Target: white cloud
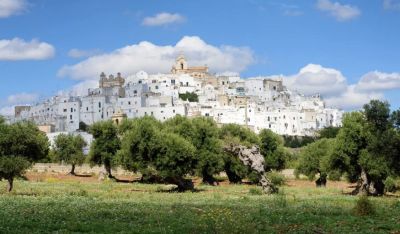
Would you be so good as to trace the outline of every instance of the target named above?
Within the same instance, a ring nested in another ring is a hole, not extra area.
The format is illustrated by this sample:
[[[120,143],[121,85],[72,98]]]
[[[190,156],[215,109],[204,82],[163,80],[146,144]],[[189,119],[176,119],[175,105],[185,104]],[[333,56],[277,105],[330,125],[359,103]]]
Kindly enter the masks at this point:
[[[338,107],[347,110],[352,110],[361,108],[364,104],[368,103],[370,100],[375,99],[382,99],[384,98],[384,94],[380,92],[359,92],[357,89],[356,85],[349,85],[346,90],[346,91],[341,94],[337,96],[332,96],[325,99],[327,105],[331,107]]]
[[[19,60],[42,60],[50,58],[54,56],[55,50],[53,46],[45,42],[41,42],[35,39],[34,39],[29,42],[23,40],[19,38],[15,38],[7,41],[7,39],[0,40],[0,60],[8,60],[12,61]]]
[[[185,21],[185,17],[182,16],[182,15],[175,13],[174,14],[166,12],[161,12],[163,13],[158,13],[157,15],[149,17],[145,17],[142,22],[142,25],[147,26],[161,26],[171,24],[182,23]]]
[[[59,90],[57,93],[58,96],[63,96],[67,95],[74,96],[86,96],[88,95],[88,91],[89,89],[98,88],[98,80],[83,80],[85,81],[80,81],[80,82],[74,85],[70,88],[62,90]]]
[[[15,112],[14,111],[14,106],[7,106],[3,107],[0,107],[0,115],[3,116],[13,116]]]
[[[7,100],[7,104],[29,104],[38,100],[39,96],[37,94],[31,93],[18,93],[20,94],[16,94],[8,96]]]
[[[6,18],[11,16],[14,15],[22,13],[27,9],[28,5],[26,1],[24,0],[0,0],[0,18]]]
[[[384,0],[383,2],[383,6],[385,10],[400,10],[400,1],[398,0]]]
[[[75,65],[65,66],[59,70],[58,76],[65,77],[69,77],[80,80],[93,79],[98,80],[99,74],[103,71],[107,73],[115,73],[120,72],[125,76],[131,75],[139,71],[143,70],[149,73],[169,72],[172,66],[175,62],[175,58],[182,52],[187,58],[189,65],[208,65],[213,72],[223,72],[227,71],[240,72],[244,70],[250,65],[254,63],[255,59],[252,51],[246,47],[222,46],[217,47],[206,43],[200,38],[196,36],[185,36],[175,45],[171,45],[159,46],[146,41],[124,47],[113,51],[109,53],[93,56]]]
[[[334,17],[339,21],[347,21],[355,18],[361,15],[361,11],[356,6],[346,5],[342,4],[338,2],[332,2],[329,0],[318,0],[317,3],[317,8],[322,11],[327,12],[332,16]]]
[[[298,74],[291,76],[286,78],[285,82],[288,87],[293,90],[296,90],[306,95],[310,95],[318,93],[324,96],[333,96],[342,93],[346,90],[347,86],[346,79],[340,71],[330,68],[326,68],[319,65],[313,64],[309,64],[300,70]]]
[[[19,94],[14,94],[7,97],[6,100],[2,101],[0,99],[0,115],[8,116],[13,115],[14,115],[14,107],[17,105],[27,105],[31,104],[39,99],[39,95],[32,93],[17,93]]]
[[[74,49],[76,48],[72,49],[68,52],[68,56],[74,58],[81,58],[93,56],[101,53],[101,50],[97,49],[86,50]]]
[[[332,107],[341,108],[347,110],[352,110],[361,108],[366,103],[373,99],[384,99],[384,91],[392,89],[400,89],[400,73],[391,73],[391,74],[374,71],[375,72],[370,72],[362,76],[359,81],[353,84],[348,84],[347,80],[340,71],[332,68],[326,68],[320,65],[314,64],[309,64],[300,70],[299,73],[289,76],[270,76],[271,79],[283,78],[284,84],[291,90],[307,95],[321,94],[326,102],[327,106]]]
[[[372,71],[362,76],[358,83],[357,84],[357,90],[364,91],[382,91],[386,90],[399,89],[400,87],[400,74],[398,73],[385,73],[377,71]]]

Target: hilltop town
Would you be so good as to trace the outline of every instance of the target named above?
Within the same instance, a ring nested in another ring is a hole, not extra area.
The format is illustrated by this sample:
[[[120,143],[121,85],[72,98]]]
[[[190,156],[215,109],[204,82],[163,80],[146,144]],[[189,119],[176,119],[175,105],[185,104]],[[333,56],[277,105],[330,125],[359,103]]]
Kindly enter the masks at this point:
[[[101,73],[98,88],[88,90],[87,94],[81,96],[63,95],[55,96],[43,102],[28,106],[15,106],[15,115],[10,121],[32,120],[39,125],[40,129],[47,133],[66,132],[75,132],[80,129],[80,125],[90,125],[98,121],[112,119],[117,123],[125,118],[133,118],[148,115],[162,121],[178,115],[190,117],[203,116],[208,116],[212,118],[219,124],[235,123],[246,126],[257,133],[263,129],[269,129],[280,135],[294,135],[298,136],[313,135],[318,130],[330,126],[340,126],[343,114],[341,110],[326,107],[322,98],[317,94],[313,96],[305,96],[285,87],[281,78],[271,79],[267,77],[262,77],[243,79],[235,75],[215,75],[210,73],[207,66],[189,67],[184,55],[179,55],[169,74],[148,74],[142,71],[124,78],[120,72],[114,76]]]

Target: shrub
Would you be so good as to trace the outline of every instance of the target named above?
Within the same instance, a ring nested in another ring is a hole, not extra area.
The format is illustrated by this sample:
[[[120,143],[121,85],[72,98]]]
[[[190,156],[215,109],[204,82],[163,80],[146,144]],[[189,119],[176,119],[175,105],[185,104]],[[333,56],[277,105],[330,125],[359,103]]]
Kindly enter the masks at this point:
[[[360,196],[356,202],[356,204],[354,208],[353,207],[353,212],[357,215],[363,216],[372,215],[375,213],[375,208],[371,202],[368,198],[368,196],[362,195],[364,196]]]
[[[278,172],[274,171],[272,171],[267,173],[267,176],[273,184],[273,185],[277,186],[281,186],[285,184],[286,183],[286,179],[283,175]]]
[[[263,193],[262,189],[258,188],[250,188],[249,190],[249,194],[252,195],[262,195]]]
[[[385,181],[384,182],[385,188],[385,192],[391,192],[393,193],[397,191],[398,187],[396,181],[393,177],[387,177]]]
[[[336,181],[340,181],[341,179],[342,174],[341,172],[337,170],[332,170],[334,171],[330,171],[328,175],[329,180]]]

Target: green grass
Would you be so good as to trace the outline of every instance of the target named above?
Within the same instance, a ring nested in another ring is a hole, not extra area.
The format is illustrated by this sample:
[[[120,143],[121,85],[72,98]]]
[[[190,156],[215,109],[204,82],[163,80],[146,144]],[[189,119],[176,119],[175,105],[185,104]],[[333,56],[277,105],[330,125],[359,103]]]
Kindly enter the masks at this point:
[[[198,186],[199,192],[174,193],[162,192],[164,185],[123,184],[112,182],[94,183],[65,182],[54,180],[43,182],[16,181],[14,193],[0,192],[0,233],[78,233],[82,232],[93,233],[289,233],[394,233],[400,231],[400,202],[397,198],[383,197],[370,199],[376,210],[372,216],[358,216],[353,211],[358,197],[349,196],[336,189],[319,189],[283,187],[280,194],[271,196],[261,195],[254,191],[255,186],[239,185],[214,187],[208,186]],[[0,182],[0,189],[5,188],[5,182]]]

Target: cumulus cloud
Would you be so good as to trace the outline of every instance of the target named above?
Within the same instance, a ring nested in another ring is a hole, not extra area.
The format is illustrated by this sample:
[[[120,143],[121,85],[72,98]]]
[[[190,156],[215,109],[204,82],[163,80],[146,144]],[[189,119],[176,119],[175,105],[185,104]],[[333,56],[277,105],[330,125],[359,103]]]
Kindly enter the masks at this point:
[[[7,39],[0,40],[0,60],[7,60],[11,61],[22,60],[41,60],[48,59],[54,56],[55,50],[53,46],[45,42],[41,42],[35,39],[29,41],[25,41],[19,38],[15,38],[7,41]]]
[[[74,65],[66,65],[59,70],[58,76],[63,77],[70,77],[77,80],[98,79],[100,73],[103,71],[107,73],[115,73],[120,72],[125,76],[131,75],[139,71],[143,70],[149,73],[169,72],[172,66],[175,62],[175,58],[182,52],[190,65],[208,65],[213,72],[223,72],[227,71],[238,72],[242,71],[255,62],[254,54],[248,47],[221,46],[217,47],[206,43],[200,38],[196,36],[185,36],[175,45],[169,45],[161,46],[145,41],[143,41],[137,44],[129,45],[111,52],[90,57],[83,61]]]
[[[76,48],[72,49],[68,52],[68,56],[74,58],[83,58],[93,56],[101,53],[101,50],[97,49],[92,49],[88,50],[74,49]]]
[[[26,1],[24,0],[0,0],[0,18],[5,18],[22,13],[27,9],[28,5]]]
[[[285,82],[288,87],[293,90],[296,90],[306,95],[310,95],[318,93],[324,96],[333,96],[342,93],[346,90],[347,86],[346,79],[340,71],[330,68],[326,68],[316,64],[309,64],[300,70],[299,73],[289,77],[287,77]]]
[[[0,107],[0,115],[3,116],[13,116],[14,114],[14,106],[6,106],[4,107]]]
[[[385,10],[400,10],[400,1],[398,0],[384,0],[383,2],[383,6]]]
[[[331,107],[336,107],[341,108],[347,110],[352,110],[361,108],[364,104],[368,103],[370,100],[375,99],[382,99],[384,98],[384,94],[380,92],[372,91],[374,92],[361,92],[357,90],[357,85],[350,85],[346,88],[345,92],[342,93],[337,96],[332,96],[325,99],[327,105]]]
[[[182,16],[182,15],[175,13],[161,12],[163,13],[159,13],[154,16],[149,17],[145,17],[142,22],[142,25],[147,26],[160,26],[172,24],[182,23],[185,21],[185,17]]]
[[[384,91],[394,89],[400,89],[400,73],[386,73],[375,71],[367,73],[360,78],[355,84],[349,84],[345,76],[338,70],[332,68],[328,68],[315,64],[308,64],[296,74],[288,76],[271,76],[268,78],[277,79],[283,79],[285,85],[290,89],[306,95],[320,94],[326,102],[327,106],[332,107],[341,108],[347,110],[351,110],[361,108],[363,104],[367,103],[373,99],[384,99]]]
[[[17,93],[19,94],[14,94],[9,96],[3,101],[0,100],[0,115],[9,116],[14,115],[14,107],[17,105],[28,105],[33,103],[34,102],[38,101],[39,97],[40,96],[34,93]]]
[[[31,93],[18,93],[20,94],[16,94],[8,96],[7,100],[7,104],[28,104],[37,101],[39,97],[37,94]]]
[[[385,73],[377,71],[372,71],[362,76],[357,85],[357,90],[364,91],[382,91],[396,89],[400,88],[400,74],[398,73]]]
[[[332,2],[329,0],[318,0],[317,3],[317,8],[322,11],[328,13],[336,19],[336,20],[341,21],[347,21],[355,18],[361,15],[361,11],[355,6],[349,5],[345,5],[338,2]]]

